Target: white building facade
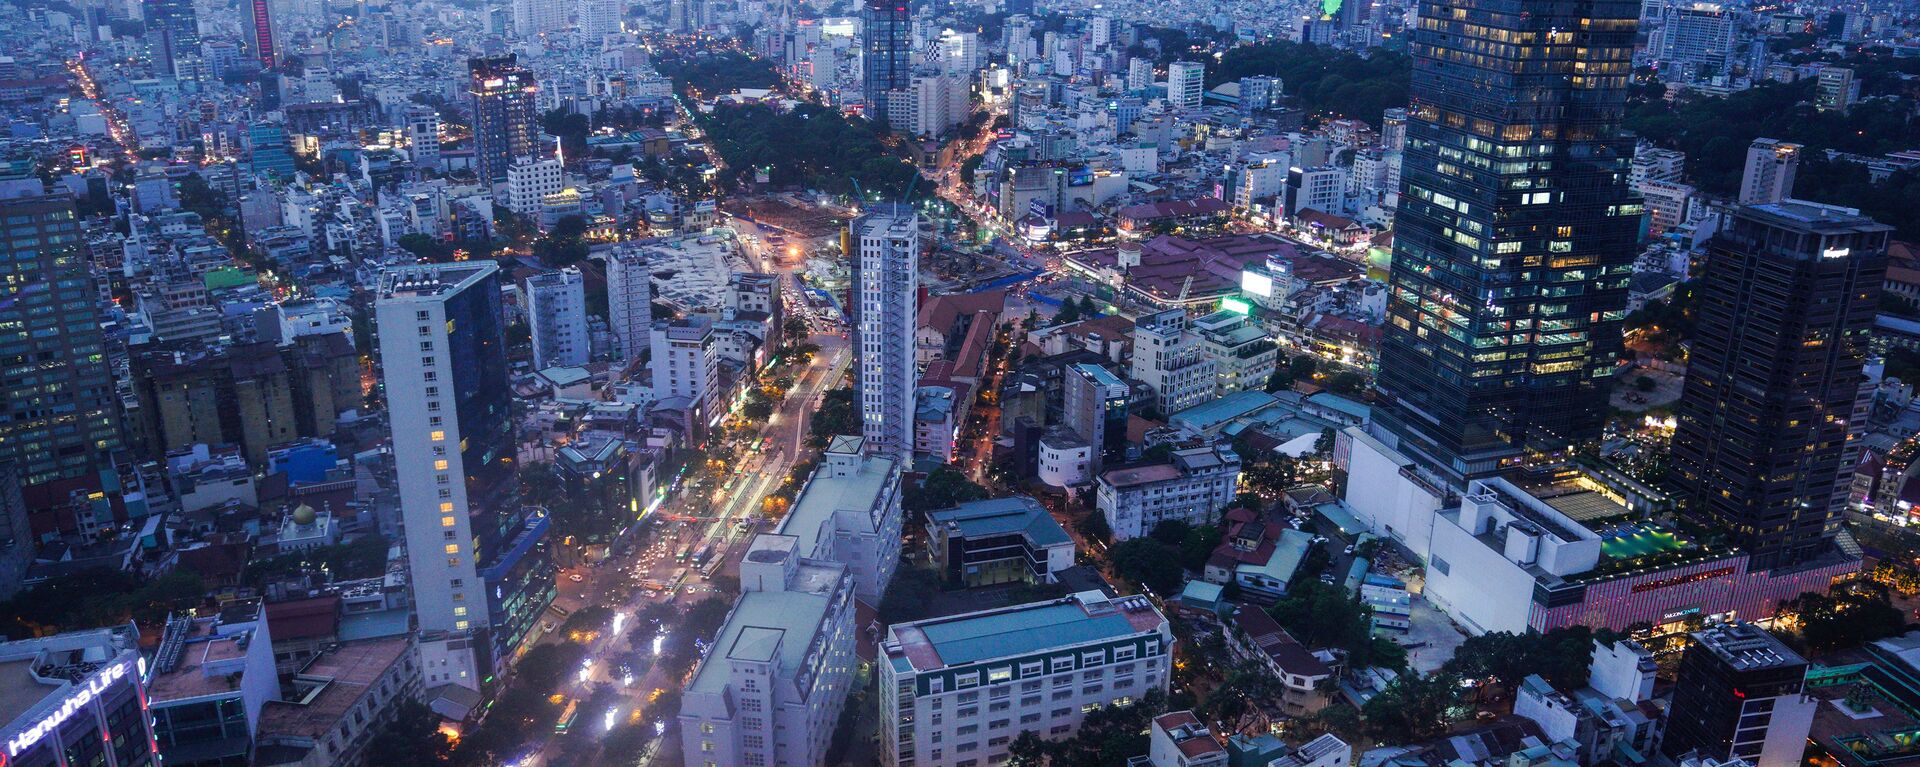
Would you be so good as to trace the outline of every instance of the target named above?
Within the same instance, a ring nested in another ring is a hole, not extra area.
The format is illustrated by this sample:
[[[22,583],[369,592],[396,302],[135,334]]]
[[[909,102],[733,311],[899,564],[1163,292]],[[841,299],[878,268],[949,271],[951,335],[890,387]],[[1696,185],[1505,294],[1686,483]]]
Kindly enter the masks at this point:
[[[858,375],[858,392],[866,450],[912,460],[916,371],[914,360],[920,219],[909,207],[884,205],[853,222],[856,253],[853,274],[854,303],[857,308],[854,336]]]
[[[558,271],[537,275],[527,278],[528,317],[531,334],[534,370],[542,370],[557,366],[583,366],[591,359],[583,277],[578,268],[569,267]]]

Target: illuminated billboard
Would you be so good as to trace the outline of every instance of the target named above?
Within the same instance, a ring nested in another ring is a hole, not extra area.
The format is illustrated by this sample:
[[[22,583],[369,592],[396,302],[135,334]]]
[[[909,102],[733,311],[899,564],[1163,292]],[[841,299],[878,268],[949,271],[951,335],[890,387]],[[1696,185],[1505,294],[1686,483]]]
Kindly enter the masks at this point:
[[[1249,294],[1265,298],[1273,297],[1274,282],[1272,278],[1264,274],[1243,270],[1240,285],[1242,291]]]

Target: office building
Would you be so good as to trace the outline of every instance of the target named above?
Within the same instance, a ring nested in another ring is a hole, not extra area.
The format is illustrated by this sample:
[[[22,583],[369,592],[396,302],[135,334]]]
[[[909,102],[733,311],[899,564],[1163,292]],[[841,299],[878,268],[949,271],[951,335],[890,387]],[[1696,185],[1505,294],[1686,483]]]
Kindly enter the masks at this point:
[[[1648,145],[1642,145],[1636,151],[1629,175],[1629,186],[1639,192],[1642,184],[1651,181],[1673,182],[1678,183],[1684,179],[1686,156],[1683,152],[1655,147]]]
[[[1174,450],[1166,462],[1137,464],[1112,468],[1100,474],[1097,483],[1096,507],[1106,519],[1116,542],[1149,534],[1163,521],[1178,520],[1195,526],[1218,524],[1219,514],[1231,501],[1236,492],[1242,459],[1231,449],[1222,444]]]
[[[1125,461],[1127,447],[1126,430],[1130,387],[1102,365],[1090,363],[1076,363],[1066,367],[1062,374],[1063,423],[1092,448],[1088,471],[1097,474],[1101,466],[1108,462]]]
[[[1749,147],[1738,200],[1741,205],[1755,205],[1777,203],[1791,197],[1802,145],[1769,138],[1758,138]]]
[[[1423,1],[1410,48],[1415,61],[1412,87],[1375,417],[1396,445],[1456,485],[1536,452],[1557,452],[1599,434],[1618,349],[1642,206],[1625,185],[1635,144],[1623,129],[1638,10],[1634,0],[1597,0],[1544,7],[1518,0]],[[1488,171],[1462,176],[1456,170],[1462,163]]]
[[[27,365],[4,389],[4,409],[0,411],[0,462],[13,462],[18,468],[22,485],[31,486],[61,479],[95,478],[112,469],[111,453],[122,446],[117,398],[99,306],[100,296],[90,265],[72,197],[34,195],[0,200],[0,219],[9,223],[0,237],[0,254],[10,266],[8,280],[14,286],[0,306],[0,321],[15,365]]]
[[[144,667],[136,628],[130,624],[116,628],[74,632],[0,643],[0,688],[8,691],[0,700],[0,738],[6,742],[5,763],[11,765],[101,765],[105,767],[149,767],[159,762],[141,671]]]
[[[1757,767],[1795,767],[1801,763],[1818,701],[1803,694],[1809,663],[1765,630],[1745,621],[1714,625],[1692,634],[1693,643],[1683,655],[1677,671],[1663,751],[1677,761],[1685,758],[1740,759]]]
[[[1822,111],[1846,112],[1858,99],[1859,91],[1859,83],[1856,79],[1854,70],[1846,67],[1830,66],[1822,66],[1819,71],[1816,84],[1815,99],[1816,108]]]
[[[1184,309],[1169,309],[1136,319],[1133,333],[1134,349],[1130,364],[1130,377],[1152,389],[1161,413],[1173,413],[1212,399],[1216,386],[1213,361],[1203,352],[1198,336],[1189,330],[1189,320]]]
[[[1154,64],[1150,58],[1142,57],[1129,58],[1126,79],[1126,88],[1128,92],[1144,91],[1153,85],[1154,71]]]
[[[406,129],[410,158],[417,168],[437,171],[441,169],[441,123],[438,110],[424,105],[410,105],[405,110]]]
[[[277,66],[279,51],[275,15],[272,8],[273,0],[247,0],[244,4],[248,17],[243,25],[247,49],[262,70],[272,70]]]
[[[1665,67],[1674,68],[1694,77],[1728,73],[1735,58],[1734,53],[1738,46],[1737,22],[1727,5],[1709,2],[1691,2],[1671,8],[1666,15],[1660,31],[1660,63]]]
[[[1214,397],[1224,397],[1240,391],[1262,391],[1275,371],[1278,357],[1277,345],[1270,334],[1251,321],[1247,314],[1230,310],[1222,310],[1192,321],[1194,332],[1199,336],[1201,353],[1214,364]]]
[[[157,74],[183,81],[198,81],[204,74],[198,20],[192,0],[146,0],[142,5],[150,43],[154,46],[153,59]]]
[[[124,424],[130,435],[146,446],[149,459],[198,445],[234,445],[254,467],[264,467],[271,449],[304,437],[332,436],[340,415],[365,408],[358,352],[344,332],[299,336],[283,348],[270,342],[186,347],[170,344],[151,344],[134,348],[129,356],[130,388],[138,412],[128,412]]]
[[[1057,599],[890,626],[882,640],[877,689],[880,703],[880,763],[889,767],[957,767],[964,764],[997,764],[1005,762],[1010,742],[1025,730],[1053,740],[1072,737],[1088,713],[1103,706],[1124,705],[1168,686],[1173,637],[1169,623],[1144,595],[1110,598],[1095,590]]]
[[[937,137],[964,121],[968,114],[968,81],[965,76],[934,72],[923,72],[913,75],[906,89],[893,94],[887,104],[889,125],[899,131],[922,137]]]
[[[866,450],[912,460],[916,371],[914,356],[921,221],[909,206],[880,204],[851,223],[854,252],[851,281],[854,293],[853,339],[857,373],[859,401]]]
[[[1348,185],[1348,174],[1345,168],[1329,165],[1305,168],[1295,167],[1289,169],[1280,204],[1282,213],[1289,218],[1298,218],[1308,210],[1337,215],[1344,213],[1346,208],[1345,191]]]
[[[273,646],[263,603],[253,600],[230,604],[214,617],[196,618],[182,613],[168,620],[147,677],[146,692],[157,744],[166,763],[203,767],[248,764],[264,704],[281,697]]]
[[[622,367],[633,365],[650,345],[653,325],[651,306],[653,294],[649,259],[644,249],[621,245],[608,252],[605,259],[610,329],[616,342]]]
[[[655,321],[652,328],[650,366],[656,407],[684,410],[690,431],[702,432],[725,413],[719,406],[721,384],[717,344],[712,319],[702,315],[691,315],[683,319]]]
[[[536,371],[558,366],[583,366],[590,360],[586,299],[582,274],[577,267],[568,267],[561,270],[535,275],[526,280],[529,326],[531,333],[533,364]]]
[[[541,158],[521,157],[510,162],[507,172],[507,207],[521,216],[536,220],[541,212],[543,198],[562,192],[564,182],[563,163],[558,157]]]
[[[246,136],[252,172],[257,175],[265,175],[275,179],[288,180],[294,176],[295,164],[288,135],[284,126],[276,123],[261,122],[249,125]]]
[[[861,12],[862,90],[865,100],[867,117],[877,121],[887,119],[891,114],[889,101],[895,92],[906,91],[910,86],[914,64],[911,11],[908,3],[898,0],[864,0]]]
[[[772,533],[776,536],[792,539],[800,556],[845,564],[859,598],[877,606],[899,562],[902,540],[901,463],[889,454],[866,454],[860,437],[838,436],[831,440],[818,465],[795,497],[791,508]]]
[[[519,66],[513,54],[501,56],[469,59],[469,93],[472,98],[474,115],[473,136],[474,164],[479,179],[484,183],[495,184],[507,181],[509,169],[515,160],[533,155],[535,124],[538,117],[535,104],[536,84],[531,72]]]
[[[790,536],[757,536],[740,565],[742,593],[683,692],[678,717],[686,765],[703,767],[823,765],[827,748],[847,696],[855,666],[854,585],[844,564],[804,558]]]
[[[1168,106],[1176,110],[1191,110],[1200,108],[1205,94],[1205,66],[1202,62],[1176,61],[1168,65],[1167,91],[1166,98]]]
[[[1859,450],[1853,409],[1866,377],[1862,374],[1884,274],[1890,228],[1858,215],[1856,210],[1790,200],[1738,209],[1710,244],[1694,293],[1697,330],[1684,391],[1675,409],[1678,422],[1668,480],[1690,516],[1731,533],[1764,569],[1796,565],[1831,551]]]
[[[493,668],[486,631],[490,626],[489,595],[480,576],[480,554],[507,551],[498,515],[486,495],[503,471],[500,461],[511,456],[510,401],[497,264],[486,261],[400,267],[381,273],[376,291],[375,313],[402,522],[404,526],[424,682],[430,690],[451,684],[476,691]]]
[[[1036,584],[1056,583],[1060,572],[1075,565],[1075,544],[1048,511],[1030,496],[1018,496],[961,503],[952,508],[927,511],[927,529],[934,567],[948,583],[970,588],[1020,582]]]

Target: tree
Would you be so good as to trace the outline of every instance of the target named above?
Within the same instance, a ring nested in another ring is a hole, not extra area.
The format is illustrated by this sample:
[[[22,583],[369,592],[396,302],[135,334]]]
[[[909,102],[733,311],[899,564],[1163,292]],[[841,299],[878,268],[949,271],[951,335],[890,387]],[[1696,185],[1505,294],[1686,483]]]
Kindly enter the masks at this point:
[[[545,235],[534,242],[532,249],[534,255],[546,266],[557,269],[575,264],[586,259],[590,250],[584,238],[589,223],[584,216],[575,214],[561,217]]]
[[[912,563],[903,563],[888,586],[877,609],[877,617],[882,623],[891,624],[912,621],[931,616],[931,600],[941,592],[942,575],[932,569]]]
[[[1327,647],[1345,650],[1355,668],[1370,666],[1401,667],[1405,661],[1404,651],[1390,642],[1375,642],[1371,632],[1371,610],[1337,585],[1328,585],[1307,577],[1289,585],[1286,594],[1268,609],[1268,613],[1295,638],[1310,649]]]
[[[1809,592],[1782,606],[1781,612],[1795,617],[1798,627],[1795,637],[1804,648],[1814,653],[1823,653],[1857,646],[1903,632],[1907,626],[1904,613],[1891,605],[1885,586],[1868,582],[1838,591],[1831,595]]]
[[[855,391],[850,387],[828,390],[822,396],[819,408],[812,414],[809,426],[809,443],[816,447],[825,447],[833,436],[859,433],[860,426],[855,408]]]
[[[1296,379],[1309,378],[1315,373],[1318,364],[1315,358],[1303,354],[1291,358],[1287,364],[1287,369],[1292,378]]]
[[[790,317],[782,322],[782,329],[785,337],[789,343],[796,343],[808,337],[810,329],[806,321],[798,317]]]
[[[1543,633],[1514,634],[1507,632],[1492,632],[1468,638],[1445,667],[1446,671],[1465,678],[1492,678],[1509,687],[1516,687],[1530,674],[1539,674],[1558,689],[1575,690],[1587,685],[1595,632],[1586,626],[1572,626]],[[1597,638],[1610,641],[1614,635],[1602,632]]]
[[[1047,761],[1048,741],[1042,740],[1034,730],[1024,730],[1009,745],[1009,767],[1045,767]]]
[[[1078,322],[1081,318],[1081,311],[1077,303],[1071,300],[1064,300],[1053,318],[1053,325],[1063,325]]]
[[[448,764],[454,750],[451,741],[438,727],[438,717],[422,703],[407,699],[398,706],[393,719],[373,736],[367,745],[367,754],[378,754],[381,763],[395,767],[425,767]]]
[[[1090,318],[1098,313],[1098,309],[1093,299],[1089,296],[1082,295],[1078,302],[1078,308],[1082,316]]]
[[[1108,551],[1109,559],[1116,573],[1131,582],[1152,590],[1164,597],[1169,597],[1179,592],[1183,584],[1184,571],[1180,564],[1178,552],[1171,547],[1151,538],[1134,538],[1114,544]]]
[[[1352,371],[1342,371],[1332,375],[1327,382],[1326,388],[1336,393],[1349,396],[1362,394],[1368,381],[1363,374]]]
[[[968,479],[965,474],[952,466],[942,465],[929,474],[917,487],[910,485],[903,494],[902,505],[905,510],[922,514],[930,510],[950,508],[962,503],[985,499],[989,495],[986,489]]]
[[[1402,673],[1365,704],[1361,712],[1368,728],[1377,738],[1391,739],[1395,742],[1418,742],[1438,737],[1446,732],[1457,719],[1455,710],[1458,699],[1458,677],[1443,672],[1423,677],[1412,673]]]
[[[559,139],[563,157],[576,160],[587,157],[587,139],[592,127],[586,115],[556,109],[542,114],[542,128],[546,133]]]

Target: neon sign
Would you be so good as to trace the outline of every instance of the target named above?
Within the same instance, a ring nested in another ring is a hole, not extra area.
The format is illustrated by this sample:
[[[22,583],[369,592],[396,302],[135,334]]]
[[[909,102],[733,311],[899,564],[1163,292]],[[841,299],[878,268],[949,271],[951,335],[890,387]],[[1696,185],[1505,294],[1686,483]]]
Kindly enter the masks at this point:
[[[56,709],[46,714],[35,724],[9,739],[6,751],[10,757],[15,757],[54,731],[68,719],[106,692],[113,684],[127,675],[132,663],[123,661],[102,669],[76,686],[75,691]]]

